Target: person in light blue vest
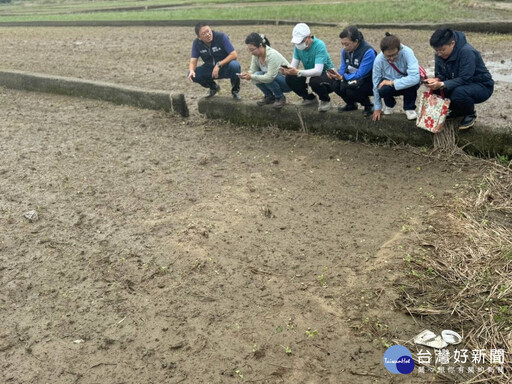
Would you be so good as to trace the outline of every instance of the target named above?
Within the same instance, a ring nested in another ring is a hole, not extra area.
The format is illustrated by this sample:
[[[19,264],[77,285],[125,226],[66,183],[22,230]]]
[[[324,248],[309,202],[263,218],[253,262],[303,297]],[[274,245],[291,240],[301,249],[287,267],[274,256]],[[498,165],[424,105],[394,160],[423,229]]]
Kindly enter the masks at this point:
[[[373,67],[373,82],[374,104],[373,121],[380,120],[382,114],[389,115],[393,113],[393,109],[396,103],[395,97],[399,95],[403,95],[403,107],[408,120],[416,120],[417,116],[415,103],[417,98],[417,92],[420,82],[419,64],[412,49],[402,44],[397,36],[386,33],[380,44],[381,51],[376,58]]]
[[[191,56],[189,64],[189,71],[187,75],[189,81],[197,83],[204,87],[210,89],[205,97],[212,97],[220,90],[220,86],[216,84],[215,79],[230,78],[232,87],[231,90],[232,95],[235,100],[240,100],[240,80],[238,75],[241,71],[240,63],[237,60],[237,54],[227,35],[221,32],[214,31],[205,23],[201,22],[195,26],[195,30],[197,37],[193,43]],[[201,66],[197,66],[199,57],[203,60],[204,64]]]

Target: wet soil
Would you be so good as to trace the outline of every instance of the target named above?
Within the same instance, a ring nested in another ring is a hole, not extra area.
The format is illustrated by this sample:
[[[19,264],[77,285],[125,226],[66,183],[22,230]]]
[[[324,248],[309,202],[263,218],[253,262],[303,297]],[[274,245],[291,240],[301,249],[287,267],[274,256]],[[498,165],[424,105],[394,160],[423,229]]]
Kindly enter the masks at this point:
[[[389,342],[405,343],[424,328],[394,306],[407,250],[418,245],[416,233],[429,230],[426,218],[441,211],[440,200],[456,199],[484,173],[470,161],[440,161],[414,150],[357,144],[293,132],[281,132],[271,127],[259,130],[208,121],[194,112],[190,119],[91,100],[2,89],[1,94],[0,169],[0,381],[7,383],[363,383],[424,382],[431,379],[427,374],[402,377],[387,373],[381,360]],[[184,82],[191,37],[189,29],[155,28],[0,29],[1,67],[114,82],[151,88],[186,91],[191,106],[204,90]],[[226,28],[240,47],[242,29]],[[242,97],[258,96],[248,85],[242,89]],[[39,220],[31,222],[22,215],[33,209]],[[248,63],[248,53],[241,49],[242,63]]]

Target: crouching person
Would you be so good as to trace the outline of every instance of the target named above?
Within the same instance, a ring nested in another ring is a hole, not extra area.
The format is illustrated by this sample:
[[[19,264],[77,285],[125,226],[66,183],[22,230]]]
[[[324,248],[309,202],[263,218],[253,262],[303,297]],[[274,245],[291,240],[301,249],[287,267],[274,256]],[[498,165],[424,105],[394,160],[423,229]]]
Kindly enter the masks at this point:
[[[439,93],[443,88],[445,96],[451,100],[449,117],[462,117],[459,129],[467,129],[473,126],[477,117],[474,107],[475,103],[481,103],[490,98],[494,89],[494,82],[491,75],[487,69],[479,52],[467,42],[464,33],[447,29],[437,29],[431,37],[430,44],[436,52],[435,63],[435,79],[427,79],[427,87]]]
[[[237,60],[237,54],[227,35],[221,32],[214,31],[205,23],[198,23],[195,27],[195,31],[197,38],[193,41],[191,57],[189,65],[189,71],[187,76],[189,80],[209,89],[206,97],[212,97],[220,90],[220,86],[216,84],[215,79],[219,79],[230,78],[232,87],[231,92],[234,99],[239,100],[240,82],[238,75],[241,69],[239,62]],[[204,64],[201,66],[197,66],[199,57],[203,60]]]
[[[279,72],[282,65],[288,67],[289,63],[279,52],[270,47],[270,41],[264,36],[253,32],[247,36],[245,42],[249,51],[252,55],[250,71],[241,73],[240,78],[251,81],[263,92],[264,98],[256,103],[261,106],[268,104],[273,104],[273,108],[278,109],[282,108],[286,103],[286,98],[284,93],[292,91],[287,84],[285,77]]]
[[[329,92],[332,92],[332,85],[335,81],[326,75],[326,71],[334,67],[324,42],[312,35],[310,29],[306,23],[299,23],[293,29],[291,42],[295,45],[291,67],[281,69],[282,73],[286,76],[286,81],[292,91],[302,98],[302,106],[317,105],[317,94],[320,101],[318,107],[318,112],[327,112],[331,107]],[[310,93],[306,81],[309,76],[309,85],[314,93]],[[298,70],[301,61],[304,68],[303,70]]]
[[[375,121],[380,120],[381,114],[388,115],[393,114],[393,109],[396,104],[395,97],[401,95],[403,96],[403,106],[407,120],[416,120],[417,116],[415,103],[417,98],[417,92],[420,82],[419,64],[412,49],[402,44],[397,36],[386,33],[386,36],[381,40],[380,47],[382,52],[378,54],[375,60],[373,68],[374,105],[373,120]],[[381,98],[385,102],[383,107]]]
[[[354,26],[348,26],[339,35],[343,48],[341,52],[341,64],[337,73],[335,70],[327,71],[327,75],[332,79],[336,79],[333,88],[334,92],[340,96],[345,102],[345,106],[338,107],[338,112],[345,112],[359,109],[355,103],[359,103],[364,107],[363,114],[366,118],[372,115],[372,105],[369,98],[373,93],[372,73],[372,69],[376,55],[375,51],[364,39],[360,31]]]

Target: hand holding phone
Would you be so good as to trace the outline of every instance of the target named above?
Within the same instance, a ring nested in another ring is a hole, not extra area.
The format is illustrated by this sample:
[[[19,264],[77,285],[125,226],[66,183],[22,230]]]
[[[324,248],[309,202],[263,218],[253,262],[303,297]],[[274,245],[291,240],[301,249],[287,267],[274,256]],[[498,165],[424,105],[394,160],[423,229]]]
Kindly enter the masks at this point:
[[[287,65],[283,65],[285,64],[281,65],[282,68],[288,69],[291,68]]]

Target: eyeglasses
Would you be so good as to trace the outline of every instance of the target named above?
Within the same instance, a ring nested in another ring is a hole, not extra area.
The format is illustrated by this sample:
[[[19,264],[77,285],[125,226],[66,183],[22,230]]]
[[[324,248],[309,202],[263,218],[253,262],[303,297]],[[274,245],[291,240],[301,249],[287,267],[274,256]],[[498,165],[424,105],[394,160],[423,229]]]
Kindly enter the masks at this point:
[[[396,53],[389,55],[384,55],[387,60],[391,60],[396,59],[399,55],[399,51],[396,52]]]

